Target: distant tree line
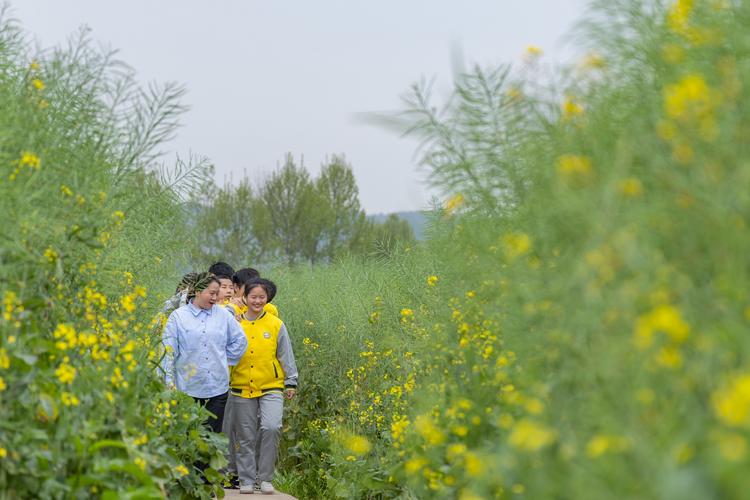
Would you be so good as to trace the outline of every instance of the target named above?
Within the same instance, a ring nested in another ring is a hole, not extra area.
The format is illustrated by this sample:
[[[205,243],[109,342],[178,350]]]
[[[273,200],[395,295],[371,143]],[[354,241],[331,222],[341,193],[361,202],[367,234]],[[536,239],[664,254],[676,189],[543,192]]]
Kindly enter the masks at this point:
[[[390,253],[394,248],[414,243],[415,238],[411,225],[394,214],[381,223],[369,219],[359,202],[359,190],[351,166],[343,156],[334,155],[322,165],[319,175],[313,178],[302,162],[298,165],[291,154],[287,154],[283,164],[269,176],[257,183],[246,177],[236,183],[226,184],[222,187],[210,182],[190,204],[191,217],[197,237],[189,246],[192,261],[267,262],[285,261],[290,264],[302,262],[316,263],[329,261],[345,254],[373,255]]]

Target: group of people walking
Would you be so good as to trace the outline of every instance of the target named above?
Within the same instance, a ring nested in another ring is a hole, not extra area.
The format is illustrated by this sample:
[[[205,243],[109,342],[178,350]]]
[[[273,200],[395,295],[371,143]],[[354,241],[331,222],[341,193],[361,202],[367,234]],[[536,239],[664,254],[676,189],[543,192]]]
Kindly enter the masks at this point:
[[[228,458],[231,483],[243,493],[274,493],[273,480],[281,430],[284,398],[291,399],[296,393],[298,374],[289,333],[272,303],[277,291],[276,285],[251,268],[244,268],[236,271],[226,263],[218,262],[203,273],[191,273],[183,277],[173,297],[165,305],[165,312],[171,311],[161,338],[166,350],[162,363],[166,384],[192,397],[214,415],[205,423],[215,432],[224,432],[229,439]]]

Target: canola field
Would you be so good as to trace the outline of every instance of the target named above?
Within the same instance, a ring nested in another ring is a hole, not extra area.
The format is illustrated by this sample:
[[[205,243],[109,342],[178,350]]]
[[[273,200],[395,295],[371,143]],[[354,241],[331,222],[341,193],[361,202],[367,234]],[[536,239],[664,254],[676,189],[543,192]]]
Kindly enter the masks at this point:
[[[385,256],[352,258],[314,267],[274,268],[263,273],[279,283],[278,307],[292,337],[300,373],[299,397],[286,407],[278,488],[301,498],[524,498],[741,499],[750,488],[750,339],[750,106],[746,94],[750,79],[750,3],[730,0],[596,1],[576,30],[581,62],[561,70],[546,67],[542,48],[530,47],[520,67],[477,68],[456,79],[454,99],[437,104],[425,86],[415,86],[406,99],[404,112],[389,121],[423,141],[420,161],[448,202],[432,214],[427,240]],[[172,87],[138,90],[129,73],[86,44],[36,60],[13,23],[5,20],[0,31],[0,199],[4,219],[0,257],[0,498],[116,498],[209,497],[219,489],[223,441],[200,428],[205,415],[189,398],[165,391],[154,368],[159,357],[160,307],[186,265],[181,246],[185,183],[154,168],[154,149],[171,131],[146,126],[171,122],[181,91]],[[216,485],[203,484],[189,464],[208,461]]]

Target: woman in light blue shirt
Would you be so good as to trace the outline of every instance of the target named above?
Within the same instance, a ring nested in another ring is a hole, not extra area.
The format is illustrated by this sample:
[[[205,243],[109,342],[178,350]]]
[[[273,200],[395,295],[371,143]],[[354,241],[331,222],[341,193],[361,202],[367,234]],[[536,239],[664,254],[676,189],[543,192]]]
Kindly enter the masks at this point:
[[[169,316],[163,335],[163,342],[166,352],[162,362],[166,384],[191,396],[216,416],[207,420],[207,425],[215,432],[221,432],[223,417],[229,389],[229,382],[227,366],[236,364],[247,350],[247,339],[242,329],[231,313],[217,303],[220,284],[217,278],[207,272],[197,275],[194,287],[195,297],[188,303],[173,311]]]

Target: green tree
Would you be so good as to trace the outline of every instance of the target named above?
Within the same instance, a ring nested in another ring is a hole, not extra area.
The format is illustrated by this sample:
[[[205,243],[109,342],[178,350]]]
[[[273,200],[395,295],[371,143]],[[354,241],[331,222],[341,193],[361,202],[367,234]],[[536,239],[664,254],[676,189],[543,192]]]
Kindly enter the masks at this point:
[[[250,180],[244,177],[236,187],[226,184],[221,189],[214,186],[203,196],[203,202],[195,206],[194,234],[200,235],[194,243],[193,262],[209,262],[220,260],[237,263],[259,260],[264,250],[252,229],[253,212],[258,207]]]
[[[258,203],[255,204],[252,226],[262,248],[292,264],[302,259],[308,260],[312,263],[316,262],[320,255],[320,244],[324,220],[322,207],[325,202],[320,197],[304,165],[297,166],[291,154],[288,154],[281,169],[273,173],[259,189]]]
[[[322,235],[322,256],[330,260],[346,251],[350,250],[358,231],[362,229],[361,222],[364,218],[364,213],[360,206],[358,187],[352,169],[343,156],[334,155],[330,161],[322,167],[320,174],[316,181],[316,188],[323,203],[320,208],[323,220]]]

